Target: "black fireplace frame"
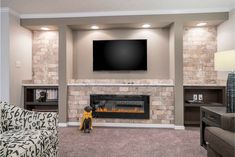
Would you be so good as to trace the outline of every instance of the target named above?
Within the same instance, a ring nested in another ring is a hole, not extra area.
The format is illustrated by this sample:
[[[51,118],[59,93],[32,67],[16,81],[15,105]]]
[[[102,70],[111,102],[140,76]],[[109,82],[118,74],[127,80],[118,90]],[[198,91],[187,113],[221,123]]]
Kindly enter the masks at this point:
[[[94,105],[98,98],[98,100],[111,100],[124,101],[122,100],[129,101],[144,101],[144,113],[128,113],[106,112],[97,112],[93,111],[93,117],[96,118],[112,118],[129,119],[149,119],[150,117],[150,105],[149,101],[150,97],[149,95],[111,95],[97,94],[93,94],[91,95],[90,96],[90,106],[94,106]]]

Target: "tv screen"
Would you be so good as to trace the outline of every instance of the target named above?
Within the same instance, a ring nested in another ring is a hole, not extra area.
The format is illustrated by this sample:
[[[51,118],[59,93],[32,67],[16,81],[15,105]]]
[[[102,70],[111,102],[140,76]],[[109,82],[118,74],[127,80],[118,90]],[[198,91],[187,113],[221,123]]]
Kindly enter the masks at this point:
[[[135,70],[147,70],[147,40],[143,39],[140,39],[136,40],[94,40],[93,43],[93,70],[96,71],[115,71],[124,70],[128,71]]]

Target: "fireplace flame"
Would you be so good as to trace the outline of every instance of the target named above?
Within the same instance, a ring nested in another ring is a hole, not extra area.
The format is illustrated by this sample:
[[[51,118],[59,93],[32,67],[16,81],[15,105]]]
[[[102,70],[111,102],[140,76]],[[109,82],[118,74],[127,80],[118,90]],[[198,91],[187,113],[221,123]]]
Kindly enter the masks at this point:
[[[144,111],[137,108],[131,109],[127,110],[129,109],[119,109],[113,108],[110,110],[109,110],[106,108],[99,108],[95,111],[98,112],[108,112],[123,113],[144,113]]]

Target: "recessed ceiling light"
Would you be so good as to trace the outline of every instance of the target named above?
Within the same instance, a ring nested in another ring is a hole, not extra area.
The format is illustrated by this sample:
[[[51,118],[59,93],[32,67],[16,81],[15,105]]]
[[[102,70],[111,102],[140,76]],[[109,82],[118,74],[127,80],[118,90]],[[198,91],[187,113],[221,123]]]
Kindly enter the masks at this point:
[[[44,30],[51,30],[47,27],[42,27],[39,29]]]
[[[204,26],[208,24],[205,22],[201,22],[203,23],[198,23],[197,26]]]
[[[149,24],[143,24],[142,27],[144,28],[148,28],[152,26]]]
[[[99,27],[95,25],[91,26],[91,29],[99,29]]]

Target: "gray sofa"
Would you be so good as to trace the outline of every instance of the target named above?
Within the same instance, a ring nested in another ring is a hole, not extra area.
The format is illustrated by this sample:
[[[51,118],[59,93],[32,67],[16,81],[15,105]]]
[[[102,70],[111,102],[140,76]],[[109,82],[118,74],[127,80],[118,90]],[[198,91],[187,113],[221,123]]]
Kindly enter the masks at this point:
[[[208,144],[207,151],[207,156],[210,157],[235,157],[235,113],[229,113],[231,114],[226,114],[222,116],[221,123],[221,128],[217,127],[206,127],[205,132],[205,139]]]
[[[21,108],[5,103],[0,103],[0,156],[3,157],[57,157],[58,148],[57,125],[57,113],[45,112],[36,112],[25,110]]]

